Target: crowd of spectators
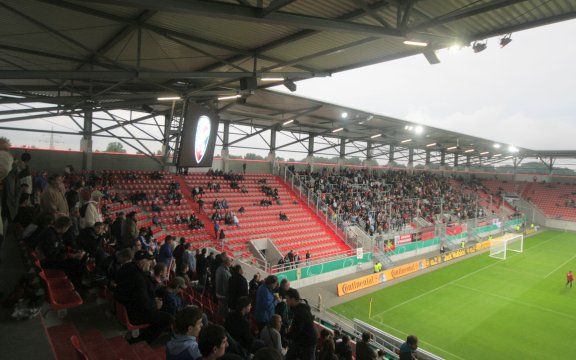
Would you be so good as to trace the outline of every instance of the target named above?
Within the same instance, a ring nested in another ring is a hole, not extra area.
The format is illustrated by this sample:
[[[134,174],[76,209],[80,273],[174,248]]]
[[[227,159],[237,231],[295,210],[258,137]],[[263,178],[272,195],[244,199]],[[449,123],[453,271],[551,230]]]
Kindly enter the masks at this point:
[[[402,230],[417,218],[421,218],[431,224],[446,221],[438,215],[444,214],[450,216],[454,220],[461,220],[483,215],[483,210],[476,206],[477,199],[473,193],[463,191],[459,188],[452,186],[449,178],[428,172],[387,171],[383,172],[351,168],[331,169],[325,168],[317,172],[301,171],[298,175],[309,192],[318,196],[322,210],[332,216],[339,216],[341,220],[347,223],[359,223],[371,234]]]

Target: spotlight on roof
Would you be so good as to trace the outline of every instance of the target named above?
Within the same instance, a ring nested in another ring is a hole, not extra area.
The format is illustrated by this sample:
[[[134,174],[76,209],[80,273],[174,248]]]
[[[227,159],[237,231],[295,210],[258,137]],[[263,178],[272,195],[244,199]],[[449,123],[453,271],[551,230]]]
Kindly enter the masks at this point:
[[[512,43],[511,34],[510,32],[509,34],[503,35],[505,36],[500,39],[500,47],[502,48],[509,44],[511,41]]]
[[[487,47],[487,42],[474,42],[472,47],[474,52],[474,53],[478,53],[484,51]]]
[[[370,138],[373,139],[381,136],[380,132],[379,134],[372,135]]]
[[[492,156],[494,157],[499,157],[503,154],[499,153],[494,155]]]
[[[431,147],[437,145],[436,143],[429,143],[431,144],[427,144],[426,147]]]
[[[292,120],[289,120],[283,123],[282,126],[285,126],[289,124],[294,122],[294,119],[290,119]]]
[[[401,143],[407,143],[412,141],[412,139],[404,139],[406,140],[402,140]]]
[[[490,153],[487,151],[483,151],[485,152],[481,152],[480,155],[485,155]]]
[[[348,113],[346,112],[342,112],[341,114],[341,118],[343,118],[343,119],[348,117]]]
[[[474,149],[468,149],[463,152],[468,153],[475,151],[474,150]]]
[[[286,80],[282,77],[263,77],[259,80],[266,82],[274,82],[282,81]]]
[[[509,146],[508,150],[511,152],[518,152],[519,150],[519,149],[513,146]]]
[[[341,127],[333,130],[332,129],[332,133],[336,133],[341,131],[345,129],[342,127]]]
[[[445,150],[452,150],[457,149],[457,146],[452,146],[450,147],[449,147]]]
[[[170,101],[181,100],[181,97],[179,96],[168,96],[164,97],[158,97],[157,100],[160,101]]]
[[[493,145],[493,147],[498,149],[498,147],[499,149],[501,145],[496,143]]]
[[[297,90],[297,86],[296,85],[293,81],[289,79],[285,79],[283,82],[283,85],[292,92],[294,92]]]
[[[417,134],[422,134],[424,130],[425,129],[421,126],[419,125],[414,128],[414,132]]]

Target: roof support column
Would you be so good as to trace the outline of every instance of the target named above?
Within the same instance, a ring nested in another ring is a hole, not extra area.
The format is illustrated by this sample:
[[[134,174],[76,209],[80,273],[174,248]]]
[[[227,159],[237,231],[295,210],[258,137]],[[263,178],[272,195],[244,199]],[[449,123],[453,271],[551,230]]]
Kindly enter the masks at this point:
[[[92,136],[93,114],[93,108],[85,108],[84,111],[84,119],[83,124],[82,137],[81,141],[80,148],[82,152],[82,166],[83,170],[92,170],[93,163],[92,154]]]
[[[229,139],[230,123],[228,122],[224,122],[223,134],[222,143],[223,141],[221,154],[222,160],[222,170],[227,173],[229,164],[228,165],[229,159]]]
[[[345,166],[346,162],[345,161],[346,150],[345,152],[346,139],[344,138],[340,138],[340,145],[339,154],[338,165],[341,167]]]
[[[446,153],[444,149],[443,148],[440,152],[440,166],[445,166],[446,164],[445,159],[446,161]]]
[[[409,150],[408,161],[408,165],[407,163],[408,168],[413,168],[414,153],[414,149],[412,148],[411,148]]]
[[[311,171],[313,171],[313,167],[311,164],[313,161],[314,154],[314,150],[315,136],[311,134],[310,135],[308,139],[308,154],[305,160],[307,164],[308,162],[307,168]]]
[[[271,130],[270,139],[270,150],[268,156],[268,160],[272,163],[274,162],[275,158],[276,142],[276,138],[277,132],[276,128],[272,128]]]
[[[164,117],[163,143],[162,148],[162,152],[163,156],[162,161],[165,166],[168,162],[170,154],[170,147],[171,133],[172,118],[170,114],[165,114]]]
[[[390,145],[389,148],[389,154],[388,159],[389,157],[388,165],[392,165],[392,164],[394,161],[395,151],[395,147],[394,145]]]
[[[455,168],[459,166],[459,154],[455,154],[454,157],[454,161],[453,165]]]
[[[426,166],[430,165],[431,161],[431,152],[430,150],[426,150],[425,163]]]

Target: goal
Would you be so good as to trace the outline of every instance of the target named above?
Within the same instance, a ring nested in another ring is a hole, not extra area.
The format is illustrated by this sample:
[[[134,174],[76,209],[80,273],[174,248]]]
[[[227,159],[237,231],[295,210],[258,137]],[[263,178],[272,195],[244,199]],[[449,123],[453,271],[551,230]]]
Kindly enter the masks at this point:
[[[507,257],[507,251],[519,252],[523,252],[523,234],[513,234],[509,233],[502,236],[495,238],[491,240],[490,249],[490,257],[505,260]]]

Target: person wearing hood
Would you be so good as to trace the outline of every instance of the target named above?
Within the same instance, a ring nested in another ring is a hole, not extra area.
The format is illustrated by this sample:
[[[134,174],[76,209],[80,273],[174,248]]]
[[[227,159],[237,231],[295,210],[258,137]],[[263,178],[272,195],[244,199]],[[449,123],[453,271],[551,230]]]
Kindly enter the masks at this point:
[[[174,328],[175,332],[166,345],[166,360],[197,360],[202,356],[199,350],[197,339],[203,325],[202,318],[202,314],[201,310],[195,307],[186,307],[175,315]]]

